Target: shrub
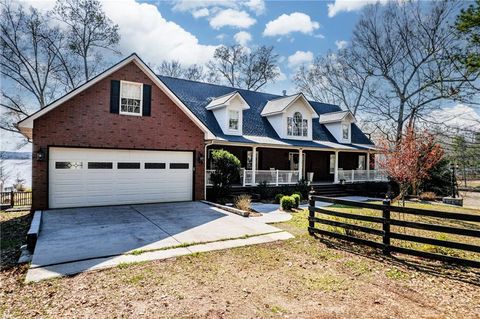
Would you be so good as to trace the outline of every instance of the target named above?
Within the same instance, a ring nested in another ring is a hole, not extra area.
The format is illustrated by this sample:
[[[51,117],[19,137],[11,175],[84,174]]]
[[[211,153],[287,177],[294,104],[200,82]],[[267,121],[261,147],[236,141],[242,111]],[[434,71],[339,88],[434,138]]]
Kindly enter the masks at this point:
[[[263,181],[258,183],[257,188],[258,194],[259,194],[261,199],[272,199],[275,194],[275,188],[270,187],[268,183],[269,182]]]
[[[251,201],[251,196],[247,194],[244,194],[237,196],[234,203],[235,207],[241,210],[246,211],[250,211]]]
[[[280,203],[280,202],[282,198],[283,196],[284,198],[284,194],[277,194],[275,197],[275,201],[276,203]]]
[[[231,185],[234,179],[238,177],[240,169],[241,164],[239,159],[229,152],[222,149],[218,150],[213,150],[212,153],[213,166],[215,167],[215,171],[212,173],[210,178],[213,184],[213,195],[216,199],[225,197],[229,194]]]
[[[303,198],[302,193],[298,191],[296,191],[291,194],[293,195],[294,194],[298,194],[300,196],[300,200],[304,199]]]
[[[296,193],[295,193],[291,195],[292,199],[293,197],[295,201],[295,208],[298,208],[300,203],[301,195],[300,195]]]
[[[283,210],[288,211],[293,210],[291,209],[295,207],[295,198],[291,196],[283,196],[280,202],[280,205]]]
[[[421,200],[432,201],[434,201],[436,198],[436,194],[433,192],[424,192],[420,194],[419,197]]]
[[[308,181],[304,179],[301,179],[295,186],[295,192],[299,192],[302,196],[302,197],[307,199],[310,188],[308,184]]]

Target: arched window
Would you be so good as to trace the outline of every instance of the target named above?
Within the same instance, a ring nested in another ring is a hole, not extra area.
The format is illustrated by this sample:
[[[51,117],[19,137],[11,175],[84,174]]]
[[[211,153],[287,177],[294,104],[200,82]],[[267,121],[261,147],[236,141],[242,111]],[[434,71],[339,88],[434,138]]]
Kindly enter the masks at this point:
[[[303,115],[299,112],[295,112],[292,117],[288,117],[287,120],[287,135],[294,136],[304,136],[304,137],[308,136],[308,123],[307,119],[303,119]]]

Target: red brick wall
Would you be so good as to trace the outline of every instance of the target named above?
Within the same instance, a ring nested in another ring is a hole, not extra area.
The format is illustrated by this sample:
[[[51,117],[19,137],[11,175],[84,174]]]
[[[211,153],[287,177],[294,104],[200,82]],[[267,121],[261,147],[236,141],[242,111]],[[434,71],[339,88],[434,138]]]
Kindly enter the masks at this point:
[[[47,149],[48,146],[67,146],[109,148],[173,150],[186,150],[204,154],[204,133],[132,62],[43,116],[35,120],[33,132],[33,150],[34,154],[41,148]],[[114,114],[110,113],[110,86],[111,80],[124,80],[152,85],[151,117],[140,117]],[[33,209],[44,209],[48,207],[48,159],[40,162],[34,159],[32,166]],[[204,199],[204,165],[195,161],[195,199]]]

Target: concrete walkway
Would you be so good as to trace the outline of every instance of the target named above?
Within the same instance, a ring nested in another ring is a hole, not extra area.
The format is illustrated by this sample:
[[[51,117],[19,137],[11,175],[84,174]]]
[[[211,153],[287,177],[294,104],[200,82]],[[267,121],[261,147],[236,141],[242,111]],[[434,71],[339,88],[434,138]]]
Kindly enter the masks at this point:
[[[279,210],[279,204],[256,203],[252,203],[251,206],[252,209],[262,214],[262,216],[255,216],[250,218],[254,220],[263,223],[275,223],[288,221],[292,218],[292,214]]]
[[[49,278],[73,274],[84,271],[114,266],[124,262],[132,262],[167,258],[199,251],[204,251],[234,247],[291,238],[291,235],[277,228],[258,221],[252,218],[245,218],[199,202],[152,204],[64,209],[44,211],[42,225],[30,268],[27,274],[26,281],[36,281]]]

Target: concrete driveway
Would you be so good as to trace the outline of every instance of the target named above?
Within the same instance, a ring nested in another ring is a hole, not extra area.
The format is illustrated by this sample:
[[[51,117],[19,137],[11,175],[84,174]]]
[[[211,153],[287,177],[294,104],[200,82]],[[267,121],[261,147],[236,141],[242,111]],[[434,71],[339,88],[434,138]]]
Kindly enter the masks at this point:
[[[41,230],[38,238],[31,265],[31,269],[53,266],[77,262],[88,261],[88,265],[95,264],[95,259],[104,260],[120,255],[134,256],[145,250],[165,250],[208,242],[222,242],[241,237],[245,239],[249,237],[282,232],[277,228],[251,219],[232,214],[200,202],[183,202],[179,203],[168,203],[63,209],[49,210],[43,213]]]

